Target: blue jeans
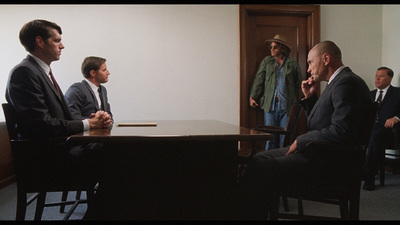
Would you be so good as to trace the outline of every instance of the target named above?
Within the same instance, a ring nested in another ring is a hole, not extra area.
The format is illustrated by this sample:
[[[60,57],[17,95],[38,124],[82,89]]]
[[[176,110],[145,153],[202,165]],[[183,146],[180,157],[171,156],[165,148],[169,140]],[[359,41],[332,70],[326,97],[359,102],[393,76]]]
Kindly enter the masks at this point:
[[[275,126],[286,127],[287,125],[288,117],[285,109],[280,109],[282,110],[276,110],[269,112],[264,112],[264,124],[270,126]],[[268,140],[266,143],[265,150],[275,149],[276,148],[280,148],[282,145],[284,136],[280,134],[280,141],[279,146],[276,146],[275,139],[275,135],[272,136],[274,136],[272,140]]]

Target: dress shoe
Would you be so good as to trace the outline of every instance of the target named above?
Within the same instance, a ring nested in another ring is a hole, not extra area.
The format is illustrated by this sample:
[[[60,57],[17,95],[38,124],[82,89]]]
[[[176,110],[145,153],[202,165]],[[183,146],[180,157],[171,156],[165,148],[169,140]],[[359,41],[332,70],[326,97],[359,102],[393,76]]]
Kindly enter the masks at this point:
[[[363,189],[368,191],[372,191],[376,189],[375,188],[374,180],[368,179],[364,182],[364,184]]]

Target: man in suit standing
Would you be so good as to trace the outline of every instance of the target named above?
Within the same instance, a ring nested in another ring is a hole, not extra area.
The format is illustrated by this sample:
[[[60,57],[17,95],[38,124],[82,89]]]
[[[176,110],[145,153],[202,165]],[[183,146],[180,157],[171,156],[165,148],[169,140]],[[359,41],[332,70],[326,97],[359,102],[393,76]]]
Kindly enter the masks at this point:
[[[91,119],[74,119],[69,109],[63,94],[54,77],[50,66],[52,62],[60,59],[61,52],[64,47],[61,41],[62,28],[53,22],[42,20],[34,20],[25,24],[20,31],[19,38],[21,43],[29,53],[25,59],[11,70],[6,87],[6,100],[15,109],[17,120],[17,128],[20,139],[34,139],[43,141],[43,145],[39,148],[33,148],[25,153],[26,162],[17,162],[29,166],[35,173],[48,175],[47,181],[59,180],[69,182],[86,182],[93,183],[97,182],[98,162],[96,151],[102,147],[98,144],[76,145],[66,143],[65,139],[53,145],[46,141],[48,138],[61,137],[66,137],[70,135],[80,133],[86,130],[105,128],[111,124],[111,117],[106,112],[100,111],[96,112]]]
[[[298,137],[290,147],[267,151],[256,154],[248,166],[246,172],[240,181],[242,219],[260,220],[268,218],[268,213],[278,196],[278,190],[282,188],[295,188],[307,180],[307,169],[310,164],[310,158],[304,150],[307,143],[314,141],[333,143],[355,143],[358,137],[358,128],[362,122],[360,118],[370,108],[372,101],[367,85],[359,76],[352,72],[350,68],[343,65],[341,52],[338,46],[330,41],[324,41],[313,47],[308,54],[308,71],[311,75],[310,79],[302,81],[302,89],[304,97],[300,102],[307,114],[308,132]],[[328,162],[319,169],[328,168],[341,171],[340,165]],[[317,91],[321,81],[327,81],[328,84],[318,99]]]
[[[364,170],[364,176],[365,182],[363,186],[363,189],[371,191],[375,189],[374,179],[379,167],[382,158],[386,148],[385,143],[391,142],[393,138],[392,128],[399,122],[400,116],[400,88],[391,86],[391,82],[394,74],[393,70],[387,67],[379,67],[376,72],[375,79],[375,85],[377,89],[371,91],[371,97],[375,100],[379,102],[378,117],[373,127],[368,148]]]
[[[104,58],[94,56],[86,57],[82,63],[81,70],[83,75],[85,79],[80,82],[75,83],[70,86],[65,95],[67,101],[71,111],[74,117],[81,119],[91,118],[97,111],[102,110],[108,113],[112,117],[111,109],[110,105],[108,101],[107,92],[106,88],[100,84],[108,82],[108,77],[110,73],[107,68],[106,59]]]

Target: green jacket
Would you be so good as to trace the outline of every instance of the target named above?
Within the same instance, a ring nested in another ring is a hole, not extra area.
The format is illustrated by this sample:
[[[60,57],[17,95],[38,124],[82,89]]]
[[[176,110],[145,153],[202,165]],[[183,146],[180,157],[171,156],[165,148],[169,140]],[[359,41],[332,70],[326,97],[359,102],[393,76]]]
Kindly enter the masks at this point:
[[[272,56],[268,56],[263,59],[255,76],[251,89],[250,95],[259,105],[265,112],[269,112],[270,110],[276,82],[275,65],[275,61]],[[303,79],[301,71],[298,62],[288,56],[283,66],[283,78],[285,82],[286,107],[286,111],[289,116],[292,105],[297,102],[297,96],[300,91],[301,87],[301,83]]]

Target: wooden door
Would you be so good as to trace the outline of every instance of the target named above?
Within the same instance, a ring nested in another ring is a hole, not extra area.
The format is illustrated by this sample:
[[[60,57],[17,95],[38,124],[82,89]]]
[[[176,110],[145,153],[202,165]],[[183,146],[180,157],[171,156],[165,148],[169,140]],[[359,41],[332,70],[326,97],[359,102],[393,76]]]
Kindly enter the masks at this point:
[[[258,107],[254,109],[249,106],[249,92],[256,72],[262,60],[265,56],[270,55],[270,51],[265,44],[265,40],[272,39],[277,33],[286,37],[288,45],[292,48],[289,56],[298,61],[300,65],[304,79],[308,77],[307,72],[307,55],[309,50],[320,41],[320,9],[319,5],[240,5],[240,80],[240,126],[248,128],[253,128],[258,124],[263,124],[263,111]]]

